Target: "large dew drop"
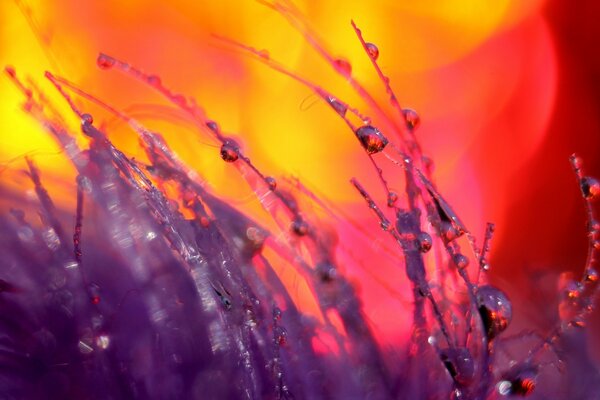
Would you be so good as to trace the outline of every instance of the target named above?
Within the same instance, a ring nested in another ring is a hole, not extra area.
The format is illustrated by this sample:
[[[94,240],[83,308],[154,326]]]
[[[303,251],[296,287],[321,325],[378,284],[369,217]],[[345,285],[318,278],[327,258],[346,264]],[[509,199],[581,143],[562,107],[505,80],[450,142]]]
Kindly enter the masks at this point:
[[[385,147],[389,143],[386,137],[376,128],[370,125],[365,125],[357,129],[355,133],[356,134],[364,149],[370,154],[381,152]]]

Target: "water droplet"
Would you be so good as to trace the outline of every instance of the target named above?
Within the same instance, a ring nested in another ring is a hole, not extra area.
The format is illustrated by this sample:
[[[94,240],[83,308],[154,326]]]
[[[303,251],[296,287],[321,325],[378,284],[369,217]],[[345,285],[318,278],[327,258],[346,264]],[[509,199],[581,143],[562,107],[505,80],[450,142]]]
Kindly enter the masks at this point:
[[[307,234],[309,230],[309,225],[301,218],[296,218],[292,223],[292,230],[295,234],[299,236],[303,236]]]
[[[457,268],[462,269],[466,268],[467,267],[469,263],[469,259],[461,253],[457,253],[453,255],[453,261]]]
[[[450,221],[442,221],[441,225],[440,226],[440,233],[444,240],[448,242],[449,242],[455,239],[460,236],[459,232],[453,225]]]
[[[417,240],[419,248],[419,249],[422,253],[426,253],[431,249],[432,245],[432,237],[426,232],[420,232],[417,236]]]
[[[343,103],[338,100],[334,97],[332,96],[327,96],[327,101],[332,108],[341,116],[344,117],[346,114],[347,110],[347,106]]]
[[[222,144],[220,151],[220,155],[222,159],[226,162],[234,162],[238,160],[239,156],[239,152],[238,148],[233,142],[227,141],[226,142]]]
[[[573,300],[579,298],[583,290],[581,283],[571,280],[566,283],[565,288],[565,292],[564,292],[567,298]]]
[[[173,94],[172,100],[173,102],[181,107],[187,107],[187,101],[185,97],[181,94],[175,94],[174,96]]]
[[[81,124],[87,124],[89,125],[93,124],[93,116],[87,113],[83,113],[81,117]]]
[[[441,360],[453,379],[460,384],[466,385],[472,382],[475,375],[475,363],[468,349],[464,348],[450,348],[442,351],[441,354]]]
[[[583,162],[581,158],[575,154],[574,154],[570,156],[570,160],[574,168],[579,169],[582,167]]]
[[[285,345],[287,338],[287,333],[286,329],[280,326],[276,326],[274,329],[274,337],[275,343],[281,346],[281,345]]]
[[[365,47],[368,54],[373,60],[377,60],[379,55],[379,50],[377,46],[375,44],[371,43],[366,43]]]
[[[388,194],[387,199],[387,203],[388,207],[393,207],[397,201],[398,199],[398,195],[396,192],[390,191]]]
[[[490,285],[483,285],[477,291],[477,296],[478,308],[487,337],[491,340],[507,328],[512,318],[512,306],[506,294],[499,289]]]
[[[596,179],[592,177],[583,177],[580,183],[583,196],[587,199],[597,199],[600,195],[600,182]]]
[[[270,55],[269,51],[265,49],[262,49],[257,52],[258,56],[264,59],[268,60],[270,59]]]
[[[334,66],[337,71],[343,75],[348,77],[350,76],[352,71],[352,67],[350,63],[347,60],[343,59],[335,59],[334,62]]]
[[[337,271],[333,265],[328,262],[321,262],[315,266],[315,271],[317,275],[323,283],[327,283],[331,282],[335,279],[337,275]]]
[[[273,309],[273,319],[277,321],[281,319],[282,313],[281,309],[279,307],[275,306]]]
[[[385,220],[383,222],[382,220],[380,224],[381,228],[385,231],[388,231],[390,229],[391,225],[389,221]]]
[[[214,121],[209,120],[209,121],[206,122],[206,126],[212,131],[215,133],[219,133],[220,129],[219,130],[219,125]]]
[[[370,125],[366,125],[358,128],[355,133],[356,134],[364,149],[370,154],[381,152],[385,147],[389,143],[386,137],[376,128]]]
[[[156,75],[148,75],[146,79],[147,83],[153,86],[160,86],[161,84],[161,78]]]
[[[516,396],[525,397],[531,395],[536,388],[537,372],[534,368],[526,366],[517,366],[514,370],[504,375],[503,379],[496,385],[498,393],[503,396]]]
[[[412,109],[407,108],[402,110],[403,115],[408,129],[413,130],[417,128],[420,124],[420,117],[416,111]]]
[[[107,55],[100,53],[98,57],[97,58],[97,64],[100,69],[102,69],[106,70],[112,68],[115,64],[115,59]]]
[[[277,186],[277,182],[275,178],[269,176],[265,178],[265,181],[269,187],[269,188],[271,191],[275,190]]]
[[[598,271],[591,267],[587,269],[585,275],[585,280],[588,282],[597,282],[599,278],[599,276]]]

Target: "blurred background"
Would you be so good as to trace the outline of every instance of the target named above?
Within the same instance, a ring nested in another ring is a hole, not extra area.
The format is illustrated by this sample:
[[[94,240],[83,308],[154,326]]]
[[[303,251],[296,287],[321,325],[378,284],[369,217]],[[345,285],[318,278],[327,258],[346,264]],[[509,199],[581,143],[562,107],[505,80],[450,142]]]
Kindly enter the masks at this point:
[[[507,290],[516,305],[515,327],[530,325],[544,331],[555,314],[557,276],[562,272],[581,273],[585,259],[587,240],[583,203],[567,158],[574,151],[582,156],[588,174],[600,177],[600,26],[600,4],[594,1],[540,0],[431,0],[413,1],[380,0],[368,1],[296,1],[299,7],[330,52],[351,62],[354,76],[384,105],[386,100],[384,91],[351,28],[351,18],[359,25],[366,40],[376,43],[380,50],[379,63],[390,79],[402,105],[417,110],[423,120],[417,133],[425,152],[435,160],[435,179],[441,190],[472,231],[481,238],[486,221],[496,222],[497,232],[493,242],[491,279]],[[197,136],[191,123],[149,88],[115,71],[100,71],[95,62],[98,52],[105,52],[155,74],[174,91],[195,97],[211,118],[237,137],[256,166],[272,175],[295,174],[316,192],[346,210],[365,210],[357,222],[373,224],[372,217],[347,181],[352,177],[374,182],[372,170],[355,140],[339,118],[308,89],[254,61],[212,37],[214,33],[260,49],[268,49],[272,58],[368,113],[361,98],[308,45],[304,37],[274,11],[252,0],[196,1],[130,1],[18,0],[0,2],[0,66],[13,65],[20,76],[38,84],[65,112],[75,132],[78,124],[42,77],[46,69],[68,79],[161,132],[184,160],[202,173],[213,189],[240,207],[254,208],[250,191],[230,167],[219,160],[216,144]],[[22,96],[5,77],[0,77],[0,180],[10,191],[27,193],[31,186],[22,171],[24,155],[30,155],[38,164],[58,206],[73,210],[73,181],[75,174],[55,143],[20,108]],[[88,103],[80,103],[111,131],[111,139],[132,157],[144,158],[135,136],[111,116]],[[597,314],[591,323],[592,332],[600,332]],[[373,188],[374,197],[383,202],[384,194]]]

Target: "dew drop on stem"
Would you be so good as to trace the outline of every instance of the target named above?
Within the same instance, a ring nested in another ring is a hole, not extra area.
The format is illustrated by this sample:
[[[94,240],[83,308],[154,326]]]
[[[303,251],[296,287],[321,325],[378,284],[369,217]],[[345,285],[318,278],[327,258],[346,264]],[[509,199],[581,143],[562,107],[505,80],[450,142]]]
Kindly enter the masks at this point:
[[[223,160],[230,163],[238,160],[239,156],[239,151],[238,146],[234,143],[230,141],[226,141],[226,142],[222,144],[220,151],[220,155]]]
[[[277,185],[277,182],[275,178],[271,177],[267,177],[266,176],[265,181],[268,185],[270,190],[272,191],[276,189]]]
[[[414,130],[417,129],[420,124],[420,116],[415,110],[407,108],[402,110],[402,113],[406,123],[406,125],[410,130]]]
[[[81,124],[86,124],[90,125],[93,124],[93,120],[94,122],[92,115],[88,114],[89,113],[85,113],[81,115]]]
[[[296,218],[292,223],[292,231],[298,236],[304,236],[308,233],[309,229],[309,227],[307,223],[301,218]]]
[[[111,68],[115,65],[115,61],[116,62],[114,58],[107,55],[101,53],[97,58],[96,63],[97,61],[97,65],[100,69],[107,70]]]
[[[370,154],[380,153],[386,146],[388,142],[387,138],[376,128],[370,125],[366,125],[358,128],[355,132],[364,149]]]
[[[477,304],[480,316],[484,327],[485,333],[488,339],[493,339],[507,328],[512,318],[512,306],[506,294],[496,287],[489,285],[483,285],[477,291]]]
[[[327,100],[328,104],[335,110],[337,114],[343,117],[346,115],[347,111],[347,106],[334,97],[332,96],[328,96],[326,100]]]
[[[351,77],[352,67],[348,60],[343,59],[339,58],[341,59],[335,59],[333,62],[334,65],[336,70],[341,74],[347,77]]]
[[[390,191],[388,194],[387,199],[387,203],[388,207],[394,207],[394,206],[398,199],[398,195],[396,192]]]
[[[366,43],[365,46],[366,50],[368,54],[373,60],[377,60],[379,56],[379,50],[377,46],[375,44],[371,43]]]
[[[419,249],[422,253],[426,253],[431,249],[432,245],[432,237],[426,232],[420,232],[417,236],[417,240],[419,248]]]
[[[467,267],[469,263],[469,259],[461,253],[457,253],[453,255],[453,261],[457,268],[462,269],[466,268]]]
[[[583,177],[580,183],[581,189],[583,196],[587,199],[597,199],[600,195],[600,182],[596,179],[592,177]]]

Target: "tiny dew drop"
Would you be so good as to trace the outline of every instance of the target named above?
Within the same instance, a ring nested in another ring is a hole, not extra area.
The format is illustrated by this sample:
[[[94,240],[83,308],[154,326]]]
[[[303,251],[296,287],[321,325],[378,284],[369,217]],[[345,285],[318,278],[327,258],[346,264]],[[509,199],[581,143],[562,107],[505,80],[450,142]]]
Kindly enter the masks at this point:
[[[597,270],[591,267],[590,267],[586,269],[585,278],[586,281],[589,282],[597,282],[599,278],[599,275]]]
[[[366,125],[358,128],[355,132],[364,149],[370,154],[381,152],[385,148],[388,143],[388,141],[378,129],[370,125]]]
[[[446,242],[450,242],[460,236],[460,232],[456,229],[450,221],[442,221],[441,225],[440,226],[440,234]]]
[[[296,235],[300,236],[304,236],[308,233],[309,229],[309,227],[307,223],[301,218],[297,218],[293,221],[292,226],[292,230]]]
[[[417,236],[417,238],[419,249],[422,253],[426,253],[431,249],[432,245],[432,237],[426,232],[420,232]]]
[[[85,113],[81,115],[81,123],[90,125],[93,124],[93,119],[92,115],[88,114],[89,113]]]
[[[99,68],[102,69],[107,70],[111,68],[115,65],[115,59],[109,56],[102,53],[100,53],[96,61]]]
[[[161,78],[156,75],[148,75],[146,79],[147,83],[153,86],[160,86],[161,84]]]
[[[390,191],[388,194],[387,199],[387,203],[388,207],[394,207],[394,206],[398,199],[398,195],[396,192]]]
[[[405,120],[407,127],[411,130],[417,129],[420,124],[420,117],[419,115],[416,111],[412,109],[407,108],[402,110],[403,116]]]
[[[275,190],[277,186],[277,182],[275,178],[269,176],[265,178],[265,181],[269,187],[269,188],[271,191]]]
[[[496,287],[489,285],[483,285],[477,291],[477,305],[486,335],[490,340],[497,336],[507,328],[512,318],[512,306],[506,294]]]
[[[469,263],[469,259],[461,253],[457,253],[453,255],[453,261],[457,268],[462,269],[466,268],[467,267]]]
[[[278,321],[281,319],[282,313],[281,309],[279,307],[275,306],[273,309],[273,319],[277,321]]]
[[[347,111],[347,106],[343,103],[338,100],[335,97],[331,96],[327,96],[327,101],[331,107],[335,110],[337,114],[343,117],[346,115]]]
[[[348,77],[350,76],[352,71],[352,67],[350,63],[347,60],[343,59],[335,59],[333,62],[336,70],[343,75]]]
[[[219,133],[219,125],[214,121],[210,120],[206,122],[206,126],[213,132],[215,133]]]
[[[385,231],[388,231],[391,227],[391,225],[389,221],[385,220],[380,223],[381,228]]]
[[[379,50],[377,46],[375,44],[371,43],[366,43],[365,46],[368,54],[373,60],[377,60],[379,55]]]
[[[600,195],[600,182],[596,179],[592,177],[583,177],[580,183],[581,189],[583,196],[587,199],[597,199]]]
[[[501,396],[513,396],[526,397],[532,394],[536,388],[537,380],[537,372],[535,368],[521,365],[516,367],[511,371],[504,375],[503,379],[498,382],[496,389]]]
[[[274,340],[276,344],[281,346],[286,344],[287,340],[287,330],[284,328],[280,326],[276,326],[274,329]]]

